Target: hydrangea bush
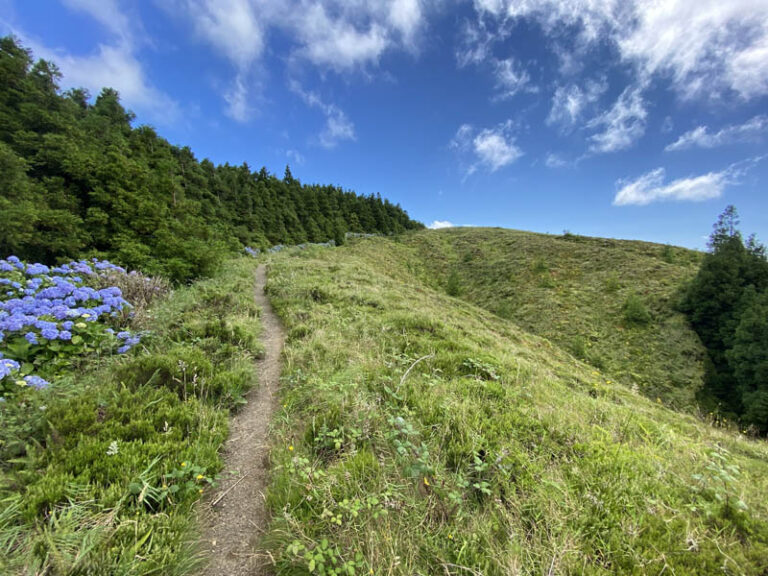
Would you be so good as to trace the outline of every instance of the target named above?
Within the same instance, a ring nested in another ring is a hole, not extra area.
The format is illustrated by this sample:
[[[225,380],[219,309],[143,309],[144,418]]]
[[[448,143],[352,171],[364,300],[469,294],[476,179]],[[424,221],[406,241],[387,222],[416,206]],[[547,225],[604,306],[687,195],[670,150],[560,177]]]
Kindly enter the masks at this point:
[[[58,267],[50,267],[36,263],[26,264],[15,256],[0,261],[0,397],[6,398],[14,395],[23,388],[43,389],[49,386],[49,381],[67,371],[80,358],[96,351],[126,353],[140,342],[140,335],[126,330],[115,331],[130,317],[131,305],[124,299],[120,288],[113,286],[98,288],[104,275],[126,274],[125,270],[109,262],[97,260],[72,262]]]

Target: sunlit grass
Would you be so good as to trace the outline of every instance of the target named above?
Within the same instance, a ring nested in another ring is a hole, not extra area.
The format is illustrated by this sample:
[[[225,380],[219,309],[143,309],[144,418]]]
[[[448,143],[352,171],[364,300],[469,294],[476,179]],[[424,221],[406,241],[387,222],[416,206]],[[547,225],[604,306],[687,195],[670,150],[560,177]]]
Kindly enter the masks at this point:
[[[432,288],[431,272],[411,245],[373,238],[342,248],[282,253],[271,260],[268,290],[289,331],[282,394],[283,407],[277,417],[268,503],[274,519],[264,541],[282,574],[346,566],[361,574],[453,574],[762,573],[768,566],[768,449],[764,443],[718,429],[648,399],[548,341],[523,332],[510,321]],[[728,481],[717,474],[730,469]]]

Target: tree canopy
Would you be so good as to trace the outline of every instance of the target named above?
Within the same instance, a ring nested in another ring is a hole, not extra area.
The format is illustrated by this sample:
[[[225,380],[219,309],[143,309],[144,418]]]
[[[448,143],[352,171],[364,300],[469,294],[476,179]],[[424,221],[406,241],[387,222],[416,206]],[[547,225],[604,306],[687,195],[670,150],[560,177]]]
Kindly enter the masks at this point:
[[[225,254],[249,245],[254,247],[342,239],[347,232],[392,234],[424,226],[408,217],[403,209],[378,196],[364,196],[329,185],[302,184],[287,167],[281,180],[264,169],[254,171],[247,165],[215,165],[206,159],[199,161],[188,147],[173,146],[148,126],[133,127],[134,115],[123,107],[117,91],[105,87],[93,102],[85,89],[60,90],[61,75],[55,64],[34,58],[13,36],[0,39],[0,195],[0,254],[13,254],[32,261],[52,263],[75,256],[104,256],[127,266],[180,281],[209,274]]]
[[[745,241],[739,229],[738,215],[734,206],[729,206],[719,217],[709,241],[709,253],[705,256],[698,274],[688,288],[683,300],[683,309],[707,349],[709,357],[706,380],[706,392],[718,401],[725,411],[740,416],[745,424],[754,426],[764,433],[768,431],[768,262],[765,249],[753,236]]]

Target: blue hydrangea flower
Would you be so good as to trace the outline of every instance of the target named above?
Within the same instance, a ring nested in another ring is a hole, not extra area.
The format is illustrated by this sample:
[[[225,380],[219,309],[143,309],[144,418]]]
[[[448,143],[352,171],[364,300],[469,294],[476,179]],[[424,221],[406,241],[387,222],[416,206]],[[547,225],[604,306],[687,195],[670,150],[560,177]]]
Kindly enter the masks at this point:
[[[24,376],[24,381],[31,387],[40,390],[47,388],[50,384],[49,382],[42,378],[38,376],[34,375],[30,375],[25,377]]]
[[[48,340],[56,340],[59,335],[59,334],[58,330],[50,328],[46,328],[41,331],[41,333],[42,337]]]
[[[6,377],[12,373],[18,371],[20,367],[19,363],[13,360],[4,358],[0,360],[0,380]]]

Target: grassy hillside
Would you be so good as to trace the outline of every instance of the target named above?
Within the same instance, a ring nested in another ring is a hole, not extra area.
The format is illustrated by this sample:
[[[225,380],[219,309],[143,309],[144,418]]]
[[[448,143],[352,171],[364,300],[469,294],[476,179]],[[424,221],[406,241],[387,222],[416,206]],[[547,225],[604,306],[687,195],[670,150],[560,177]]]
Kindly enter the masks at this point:
[[[131,327],[142,332],[142,343],[128,355],[114,355],[105,350],[82,358],[75,369],[53,380],[48,388],[25,396],[23,401],[7,398],[0,402],[0,574],[98,575],[187,574],[199,561],[194,548],[194,504],[222,466],[218,451],[227,435],[229,410],[243,402],[243,393],[256,382],[253,356],[260,353],[258,310],[253,299],[253,259],[230,260],[222,274],[178,290],[147,308],[139,306],[142,277],[126,276],[122,285],[125,297],[138,305]]]
[[[284,407],[276,419],[272,477],[267,499],[274,519],[264,541],[280,574],[333,573],[414,574],[764,574],[768,567],[768,445],[705,425],[693,417],[676,413],[609,379],[547,341],[527,333],[499,316],[430,288],[423,282],[416,236],[405,245],[386,239],[368,239],[343,248],[284,252],[271,258],[269,292],[289,331],[282,394]],[[629,262],[646,262],[652,256],[636,253]],[[626,277],[619,275],[620,291],[632,287]],[[561,269],[549,262],[556,283]],[[671,266],[658,257],[659,267]]]
[[[434,287],[442,286],[449,292],[484,308],[530,332],[545,337],[615,380],[637,389],[645,395],[677,407],[689,407],[694,404],[696,391],[702,386],[704,349],[682,314],[675,311],[673,305],[680,287],[696,273],[702,255],[686,249],[642,242],[591,238],[571,235],[555,236],[500,229],[459,228],[437,231],[427,231],[406,236],[404,242],[419,254],[414,265],[423,267],[424,275]]]

